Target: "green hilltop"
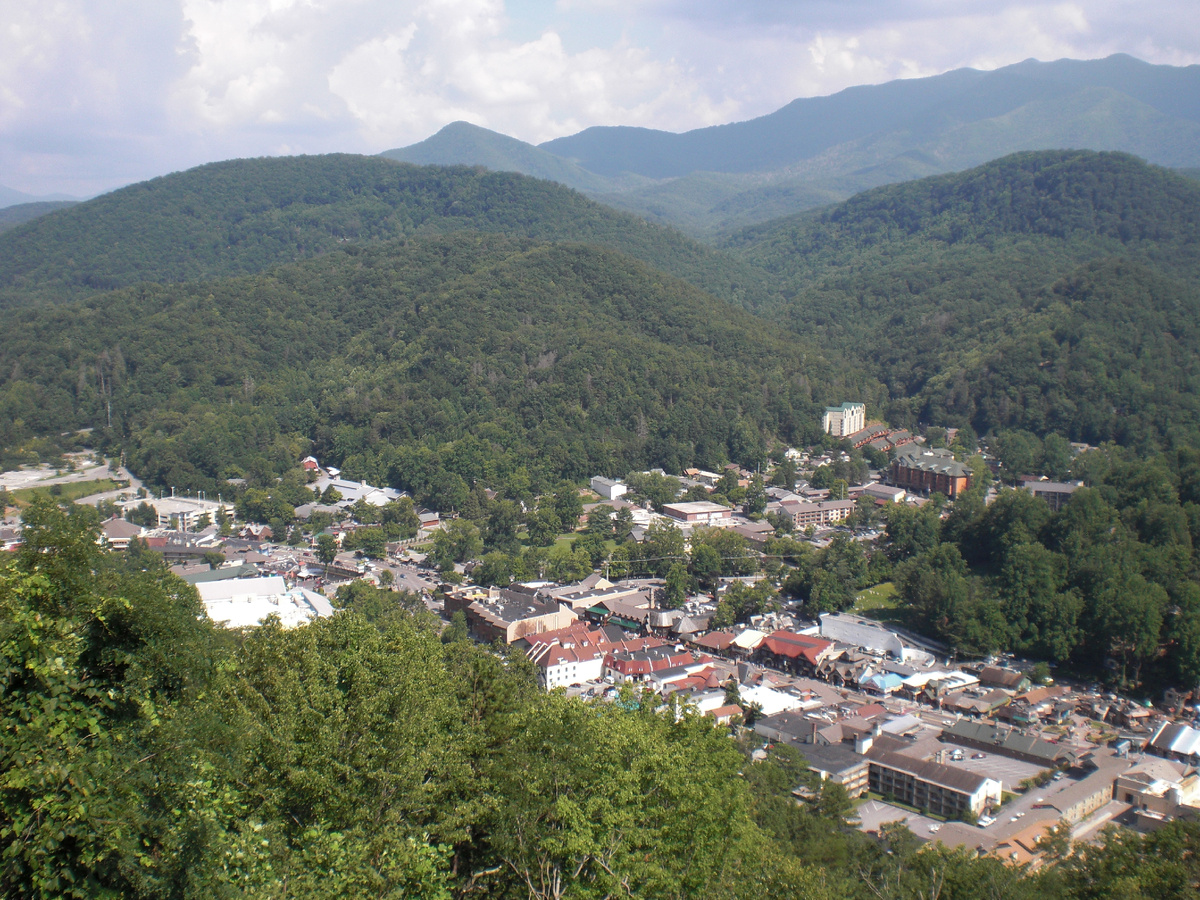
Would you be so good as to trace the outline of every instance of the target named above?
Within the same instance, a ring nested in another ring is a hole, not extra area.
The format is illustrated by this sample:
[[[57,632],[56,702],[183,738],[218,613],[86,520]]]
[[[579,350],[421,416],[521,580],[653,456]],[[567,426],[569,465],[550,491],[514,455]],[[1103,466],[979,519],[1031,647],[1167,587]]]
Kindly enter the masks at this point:
[[[328,252],[347,243],[363,244],[411,235],[478,230],[549,240],[585,241],[617,249],[694,283],[731,302],[753,306],[765,299],[764,287],[753,269],[679,234],[596,203],[557,184],[510,173],[490,173],[477,168],[416,166],[373,157],[335,154],[323,156],[251,159],[217,163],[137,184],[38,219],[0,235],[0,307],[61,301],[143,282],[178,282],[250,274]]]
[[[725,247],[770,273],[785,300],[763,312],[889,385],[892,416],[908,422],[954,420],[984,432],[1006,428],[1059,432],[1084,441],[1114,440],[1154,444],[1174,436],[1200,434],[1194,398],[1198,386],[1195,277],[1200,271],[1200,184],[1123,154],[1061,151],[1018,154],[962,173],[875,189],[815,215],[793,217],[740,232]]]

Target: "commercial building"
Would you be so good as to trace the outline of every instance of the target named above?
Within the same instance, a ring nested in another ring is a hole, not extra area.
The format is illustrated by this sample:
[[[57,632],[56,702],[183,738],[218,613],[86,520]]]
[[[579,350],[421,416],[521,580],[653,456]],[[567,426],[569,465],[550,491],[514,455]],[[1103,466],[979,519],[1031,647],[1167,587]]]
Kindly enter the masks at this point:
[[[1082,486],[1082,483],[1066,483],[1046,481],[1031,481],[1024,485],[1025,490],[1037,497],[1044,499],[1051,507],[1056,512],[1066,505],[1075,491]]]
[[[1074,752],[1061,745],[1050,743],[1032,735],[1025,734],[1010,727],[980,722],[974,722],[963,719],[942,731],[942,740],[975,749],[1002,755],[1051,768],[1075,762]]]
[[[685,524],[723,527],[732,524],[732,509],[709,501],[695,501],[691,502],[672,503],[663,505],[663,512],[672,519]]]
[[[566,628],[578,620],[577,614],[567,605],[540,597],[536,590],[518,587],[504,589],[490,588],[487,593],[453,593],[446,598],[445,611],[450,615],[460,610],[464,612],[470,632],[481,642],[488,643],[498,640],[509,643],[530,635]]]

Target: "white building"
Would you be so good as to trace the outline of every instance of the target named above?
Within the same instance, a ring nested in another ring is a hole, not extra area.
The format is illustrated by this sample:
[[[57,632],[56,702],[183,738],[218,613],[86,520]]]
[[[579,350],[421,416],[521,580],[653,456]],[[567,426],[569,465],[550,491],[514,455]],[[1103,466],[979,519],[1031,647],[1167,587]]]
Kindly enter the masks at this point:
[[[242,578],[203,583],[195,585],[208,615],[214,622],[233,628],[257,626],[270,615],[277,615],[286,629],[305,624],[313,618],[331,616],[334,610],[328,599],[321,595],[301,588],[287,589],[284,579],[280,575],[255,578]]]
[[[628,492],[627,486],[616,480],[600,477],[592,477],[590,484],[591,490],[606,499],[613,500],[617,499]]]
[[[865,428],[865,404],[859,403],[844,402],[840,407],[826,407],[823,418],[823,431],[836,437],[845,437]]]
[[[405,493],[388,487],[376,487],[368,484],[364,481],[352,481],[323,475],[310,486],[321,493],[331,487],[341,495],[338,505],[348,507],[361,500],[372,505],[382,507],[405,496]]]
[[[211,524],[215,523],[219,511],[232,519],[234,512],[233,506],[225,502],[216,502],[199,498],[171,496],[159,498],[150,497],[124,501],[120,504],[123,509],[135,508],[144,503],[152,507],[155,511],[157,518],[157,527],[177,529],[183,531],[192,531],[197,529],[201,520],[207,515]]]
[[[669,517],[679,522],[695,525],[704,525],[720,527],[732,524],[732,509],[710,501],[687,502],[664,504],[663,511]]]

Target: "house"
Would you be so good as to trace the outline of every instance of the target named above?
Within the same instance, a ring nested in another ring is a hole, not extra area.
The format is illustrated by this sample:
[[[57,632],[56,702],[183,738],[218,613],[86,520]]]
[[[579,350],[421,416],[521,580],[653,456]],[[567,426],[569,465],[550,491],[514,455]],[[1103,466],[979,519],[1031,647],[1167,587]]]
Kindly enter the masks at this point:
[[[735,704],[728,704],[716,708],[704,711],[705,715],[711,716],[717,725],[729,725],[735,717],[739,717],[743,715],[743,711],[741,707]]]
[[[617,480],[600,477],[593,477],[590,482],[591,490],[603,498],[610,500],[615,500],[626,494],[628,490],[627,486]]]
[[[889,480],[895,485],[910,491],[929,493],[940,493],[953,500],[972,485],[973,474],[969,467],[955,460],[952,451],[937,449],[927,449],[913,443],[898,449],[889,469]]]
[[[865,426],[865,403],[843,402],[839,407],[826,407],[822,419],[822,427],[825,432],[836,437],[847,437],[854,433],[861,431]]]
[[[986,666],[980,671],[979,676],[980,681],[983,685],[997,687],[1016,692],[1027,691],[1031,686],[1030,679],[1021,672],[996,666]]]
[[[145,530],[141,527],[115,515],[103,523],[101,527],[101,543],[112,550],[123,551],[127,549],[132,539],[141,536]]]

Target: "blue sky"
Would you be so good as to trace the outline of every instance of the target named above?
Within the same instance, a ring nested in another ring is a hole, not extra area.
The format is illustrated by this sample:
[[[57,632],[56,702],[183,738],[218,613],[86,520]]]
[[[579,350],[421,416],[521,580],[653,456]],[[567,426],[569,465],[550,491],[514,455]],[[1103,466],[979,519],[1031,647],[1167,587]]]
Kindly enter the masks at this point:
[[[457,118],[537,143],[594,125],[632,124],[676,131],[762,115],[798,97],[828,94],[852,85],[931,75],[964,66],[989,69],[1026,59],[1095,58],[1122,51],[1154,63],[1200,64],[1200,20],[1192,0],[1081,0],[1077,2],[947,0],[411,0],[22,0],[0,3],[0,185],[30,193],[87,195],[209,161],[235,157],[340,151],[371,153],[419,141]]]

